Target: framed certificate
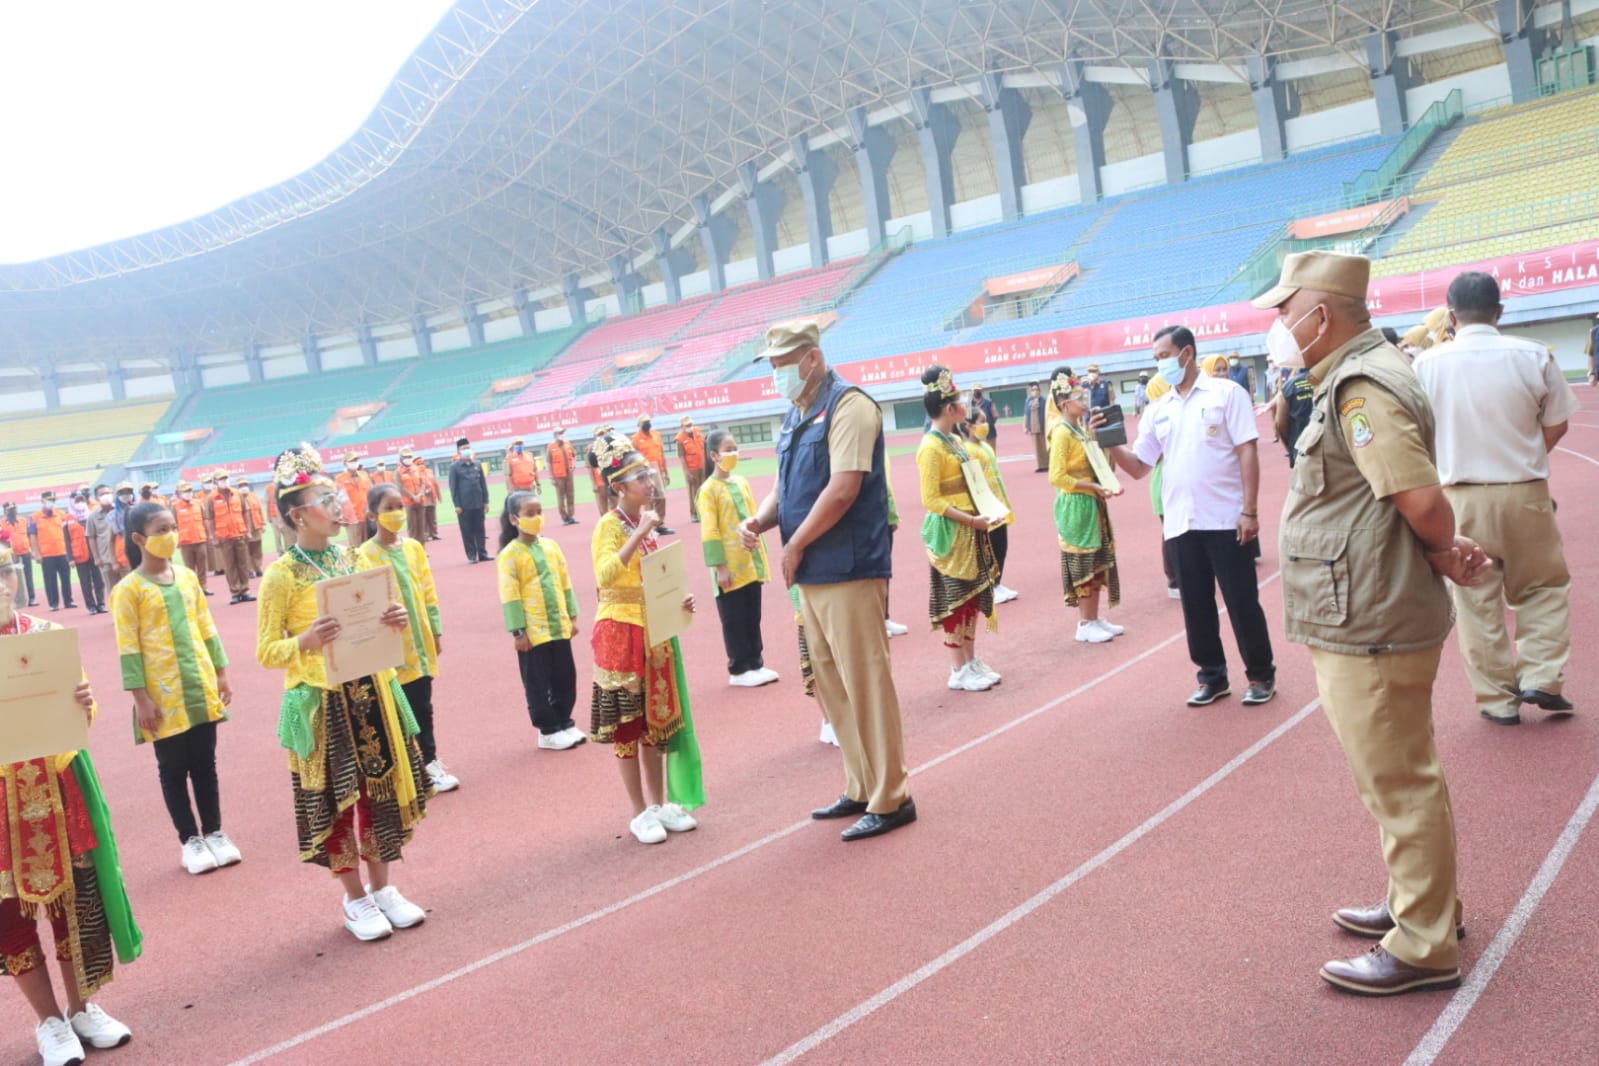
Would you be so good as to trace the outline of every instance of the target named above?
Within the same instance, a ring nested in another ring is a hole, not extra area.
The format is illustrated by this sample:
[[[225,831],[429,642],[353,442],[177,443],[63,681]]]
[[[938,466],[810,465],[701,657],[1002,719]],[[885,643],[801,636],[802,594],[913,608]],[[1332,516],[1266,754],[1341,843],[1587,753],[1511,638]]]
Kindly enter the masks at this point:
[[[77,630],[59,627],[0,639],[0,763],[9,764],[88,748],[88,717],[74,695],[83,678]]]
[[[385,626],[379,619],[395,600],[391,592],[392,575],[389,567],[384,566],[326,580],[315,585],[318,614],[332,616],[340,622],[341,630],[337,638],[322,648],[327,681],[331,684],[340,684],[404,664],[406,632]]]
[[[1122,491],[1122,487],[1115,473],[1114,468],[1099,442],[1095,440],[1087,440],[1083,444],[1097,482],[1111,493],[1118,493]]]
[[[961,464],[968,492],[973,502],[977,514],[992,520],[1002,520],[1009,516],[1010,510],[994,493],[990,487],[980,461],[976,459],[969,459]]]
[[[641,567],[644,590],[645,623],[646,635],[651,646],[659,645],[689,630],[694,616],[683,608],[683,601],[689,595],[681,541],[673,541],[662,548],[643,557]]]

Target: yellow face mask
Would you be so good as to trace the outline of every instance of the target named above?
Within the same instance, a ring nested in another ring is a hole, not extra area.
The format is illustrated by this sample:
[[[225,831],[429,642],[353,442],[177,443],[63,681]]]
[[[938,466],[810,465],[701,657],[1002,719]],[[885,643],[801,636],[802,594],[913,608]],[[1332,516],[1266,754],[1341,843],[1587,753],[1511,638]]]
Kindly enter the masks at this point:
[[[719,453],[717,457],[717,463],[721,470],[728,473],[732,473],[738,464],[740,454],[736,451],[728,452]]]
[[[988,423],[979,423],[972,426],[973,434],[977,440],[986,440],[989,435],[990,429]]]
[[[377,515],[377,522],[384,529],[392,533],[400,533],[406,526],[406,516],[405,511],[395,511],[382,512]]]
[[[518,529],[523,535],[536,536],[541,533],[544,519],[542,515],[527,517],[519,517],[517,521]]]
[[[142,549],[156,559],[170,560],[176,552],[178,547],[178,536],[174,530],[166,533],[146,538]]]

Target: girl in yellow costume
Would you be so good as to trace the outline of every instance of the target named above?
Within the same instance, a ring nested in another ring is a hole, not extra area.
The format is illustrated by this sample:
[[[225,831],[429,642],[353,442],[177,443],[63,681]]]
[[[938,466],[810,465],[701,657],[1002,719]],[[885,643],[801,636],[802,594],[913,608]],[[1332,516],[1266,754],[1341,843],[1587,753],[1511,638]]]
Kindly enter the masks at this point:
[[[693,830],[698,823],[686,812],[704,801],[680,649],[676,639],[653,644],[646,632],[641,559],[658,548],[654,532],[660,525],[659,515],[650,507],[654,497],[654,471],[626,439],[612,433],[594,442],[595,463],[618,504],[597,523],[591,545],[599,602],[591,638],[595,672],[592,692],[591,737],[598,743],[613,744],[620,773],[635,814],[628,828],[641,844],[664,842],[668,833]],[[694,597],[684,598],[683,610],[694,611]],[[672,760],[662,759],[670,747]],[[670,788],[664,772],[671,771]]]
[[[956,426],[964,421],[967,413],[948,369],[934,364],[922,373],[924,407],[931,420],[931,429],[923,438],[916,453],[922,504],[928,512],[921,531],[930,564],[930,618],[933,625],[942,627],[952,666],[948,686],[952,690],[983,691],[1000,682],[1000,676],[977,657],[975,647],[977,620],[981,614],[993,628],[994,587],[1000,574],[989,531],[1002,522],[979,516],[968,490],[962,465],[972,456],[956,433]]]
[[[367,495],[366,539],[357,552],[356,566],[359,571],[388,565],[392,575],[390,598],[406,607],[407,617],[406,661],[396,675],[419,728],[417,738],[428,779],[437,792],[455,791],[460,781],[438,760],[434,732],[433,683],[438,673],[438,661],[442,648],[442,625],[435,585],[425,549],[421,542],[401,536],[406,526],[406,506],[397,484],[386,482],[374,485]]]
[[[393,669],[333,686],[327,681],[323,648],[339,636],[340,624],[334,617],[317,615],[316,583],[356,571],[355,550],[328,544],[341,531],[342,497],[309,444],[280,454],[274,473],[280,512],[294,530],[296,544],[268,567],[259,589],[257,661],[266,668],[284,670],[285,678],[278,737],[288,751],[301,861],[325,866],[344,884],[344,926],[360,940],[376,940],[424,921],[425,911],[405,899],[389,881],[389,864],[401,858],[430,793],[415,735],[418,730]],[[405,606],[393,602],[382,615],[382,624],[402,630],[409,624]],[[359,863],[364,857],[370,881],[363,883]]]
[[[1002,524],[991,528],[990,535],[1000,576],[994,587],[994,600],[996,605],[1012,601],[1018,597],[1018,593],[1004,585],[1002,579],[1008,552],[1008,528],[1014,523],[1015,513],[1011,505],[999,470],[997,456],[989,440],[993,428],[986,414],[980,407],[973,406],[969,408],[967,421],[963,426],[966,445],[969,451],[982,467],[985,479],[991,491],[1009,510]]]
[[[170,562],[177,549],[176,519],[164,505],[146,502],[131,507],[125,519],[125,545],[133,571],[113,588],[111,601],[124,687],[134,698],[135,742],[153,744],[163,798],[182,845],[181,863],[189,873],[197,875],[240,862],[240,852],[223,831],[216,766],[217,725],[226,719],[232,693],[226,672],[227,658],[196,574]],[[190,785],[199,820],[190,804]]]
[[[716,588],[716,600],[728,662],[729,684],[738,687],[759,687],[779,680],[779,675],[764,665],[761,624],[762,587],[770,577],[764,544],[758,540],[754,552],[745,550],[740,540],[737,527],[755,511],[755,501],[746,479],[733,473],[739,459],[738,443],[728,431],[717,429],[706,440],[706,476],[698,495],[696,508],[702,522],[702,550],[705,563],[712,571]]]
[[[1094,436],[1084,422],[1089,408],[1089,393],[1074,380],[1068,368],[1059,368],[1051,381],[1051,400],[1063,417],[1049,435],[1050,482],[1059,490],[1055,504],[1055,518],[1061,557],[1061,571],[1065,603],[1079,611],[1076,641],[1104,644],[1125,630],[1100,617],[1099,609],[1100,591],[1105,589],[1110,607],[1120,603],[1119,573],[1116,564],[1113,534],[1106,502],[1114,493],[1097,482],[1086,448]]]
[[[80,750],[0,766],[0,969],[11,976],[39,1019],[36,1032],[37,1047],[46,1066],[84,1061],[84,1043],[97,1048],[116,1048],[131,1039],[130,1030],[87,999],[112,979],[113,956],[127,964],[141,953],[140,935],[127,901],[108,815],[89,753]],[[10,638],[59,627],[15,610],[20,574],[5,531],[0,531],[0,646],[10,647]],[[41,917],[49,918],[66,994],[67,1012],[60,1011],[35,923]],[[92,723],[96,706],[86,680],[75,691],[77,701]]]

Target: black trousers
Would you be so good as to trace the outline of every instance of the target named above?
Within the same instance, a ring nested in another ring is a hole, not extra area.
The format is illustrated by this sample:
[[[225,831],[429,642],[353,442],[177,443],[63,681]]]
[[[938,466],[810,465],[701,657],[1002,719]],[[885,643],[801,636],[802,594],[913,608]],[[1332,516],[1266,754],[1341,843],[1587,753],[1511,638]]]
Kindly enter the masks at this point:
[[[183,733],[153,742],[163,799],[181,843],[195,837],[221,830],[220,800],[215,758],[217,723],[211,722],[191,727]],[[199,813],[199,826],[191,808],[189,791],[192,783],[194,805]]]
[[[459,515],[458,522],[465,552],[469,561],[475,562],[491,558],[487,550],[485,540],[485,508],[464,508]]]
[[[25,595],[25,601],[29,606],[35,602],[35,587],[31,552],[14,555],[15,563],[21,568],[26,590]]]
[[[889,594],[891,591],[891,579],[885,589],[884,605],[885,607],[884,616],[886,621],[891,618],[891,614],[889,610]],[[892,561],[893,551],[893,547],[897,526],[889,526],[890,553],[890,558]]]
[[[762,600],[762,586],[758,581],[732,591],[718,594],[715,598],[719,615],[730,676],[764,668],[761,628]]]
[[[71,607],[76,606],[72,600],[71,573],[68,557],[62,556],[42,557],[41,566],[47,600],[50,608],[55,609],[61,606]]]
[[[1198,680],[1203,684],[1221,684],[1229,678],[1226,658],[1220,636],[1220,620],[1214,592],[1219,585],[1248,678],[1252,682],[1273,683],[1275,676],[1273,654],[1265,615],[1259,601],[1257,576],[1248,545],[1238,545],[1235,529],[1220,530],[1191,530],[1167,542],[1173,544],[1190,658],[1198,668]]]
[[[990,540],[1001,575],[1003,574],[1008,548],[1008,526],[1001,525],[990,530]]]
[[[576,726],[571,714],[576,702],[576,670],[570,640],[562,639],[535,645],[528,651],[518,651],[519,668],[530,722],[544,735],[551,735]]]
[[[1164,574],[1168,588],[1179,588],[1176,540],[1162,540],[1162,558]]]
[[[419,727],[417,738],[423,757],[424,765],[435,761],[437,755],[434,731],[434,717],[432,699],[433,677],[426,675],[401,686]]]
[[[105,606],[105,586],[101,570],[90,561],[76,564],[80,588],[83,594],[86,607],[91,610],[99,610]]]

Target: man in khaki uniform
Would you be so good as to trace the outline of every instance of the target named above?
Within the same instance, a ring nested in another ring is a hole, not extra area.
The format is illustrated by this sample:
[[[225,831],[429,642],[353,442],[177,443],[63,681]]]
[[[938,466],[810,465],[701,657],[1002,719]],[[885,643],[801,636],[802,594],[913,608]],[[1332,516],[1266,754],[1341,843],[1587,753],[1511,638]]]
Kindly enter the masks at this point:
[[[705,463],[705,438],[690,416],[685,414],[680,421],[680,430],[675,438],[677,455],[683,465],[692,522],[700,522],[697,497],[706,476]]]
[[[1565,717],[1574,707],[1563,694],[1563,671],[1570,654],[1569,573],[1548,485],[1550,452],[1567,430],[1569,417],[1581,408],[1559,367],[1543,343],[1500,335],[1496,327],[1503,310],[1498,283],[1486,273],[1468,272],[1455,277],[1448,290],[1449,318],[1456,337],[1424,352],[1413,367],[1436,413],[1438,467],[1461,531],[1480,543],[1495,564],[1480,587],[1454,589],[1460,649],[1483,717],[1497,724],[1519,725],[1522,702]],[[1503,619],[1507,604],[1516,617],[1516,639],[1513,647]]]
[[[1489,560],[1474,542],[1456,535],[1454,514],[1440,484],[1432,453],[1433,411],[1405,359],[1372,325],[1365,300],[1370,264],[1364,257],[1317,251],[1287,256],[1278,285],[1254,301],[1257,307],[1278,309],[1267,343],[1276,366],[1307,367],[1314,387],[1313,416],[1298,442],[1298,458],[1280,526],[1286,636],[1309,647],[1323,708],[1342,746],[1362,800],[1379,824],[1389,878],[1387,897],[1381,905],[1337,910],[1334,923],[1357,935],[1382,939],[1364,956],[1327,962],[1320,975],[1338,989],[1374,996],[1456,986],[1460,983],[1455,830],[1448,789],[1432,735],[1432,688],[1453,616],[1444,577],[1465,585],[1480,580]]]
[[[782,567],[785,584],[799,587],[817,693],[837,736],[845,764],[845,792],[834,804],[812,811],[813,819],[858,818],[841,836],[847,842],[881,835],[917,820],[916,807],[908,792],[900,716],[884,625],[891,560],[882,413],[874,401],[828,368],[819,345],[819,324],[804,320],[771,327],[759,359],[770,361],[777,390],[792,402],[778,444],[779,479],[754,515],[740,524],[741,540],[752,551],[761,531],[779,526],[783,542]]]

